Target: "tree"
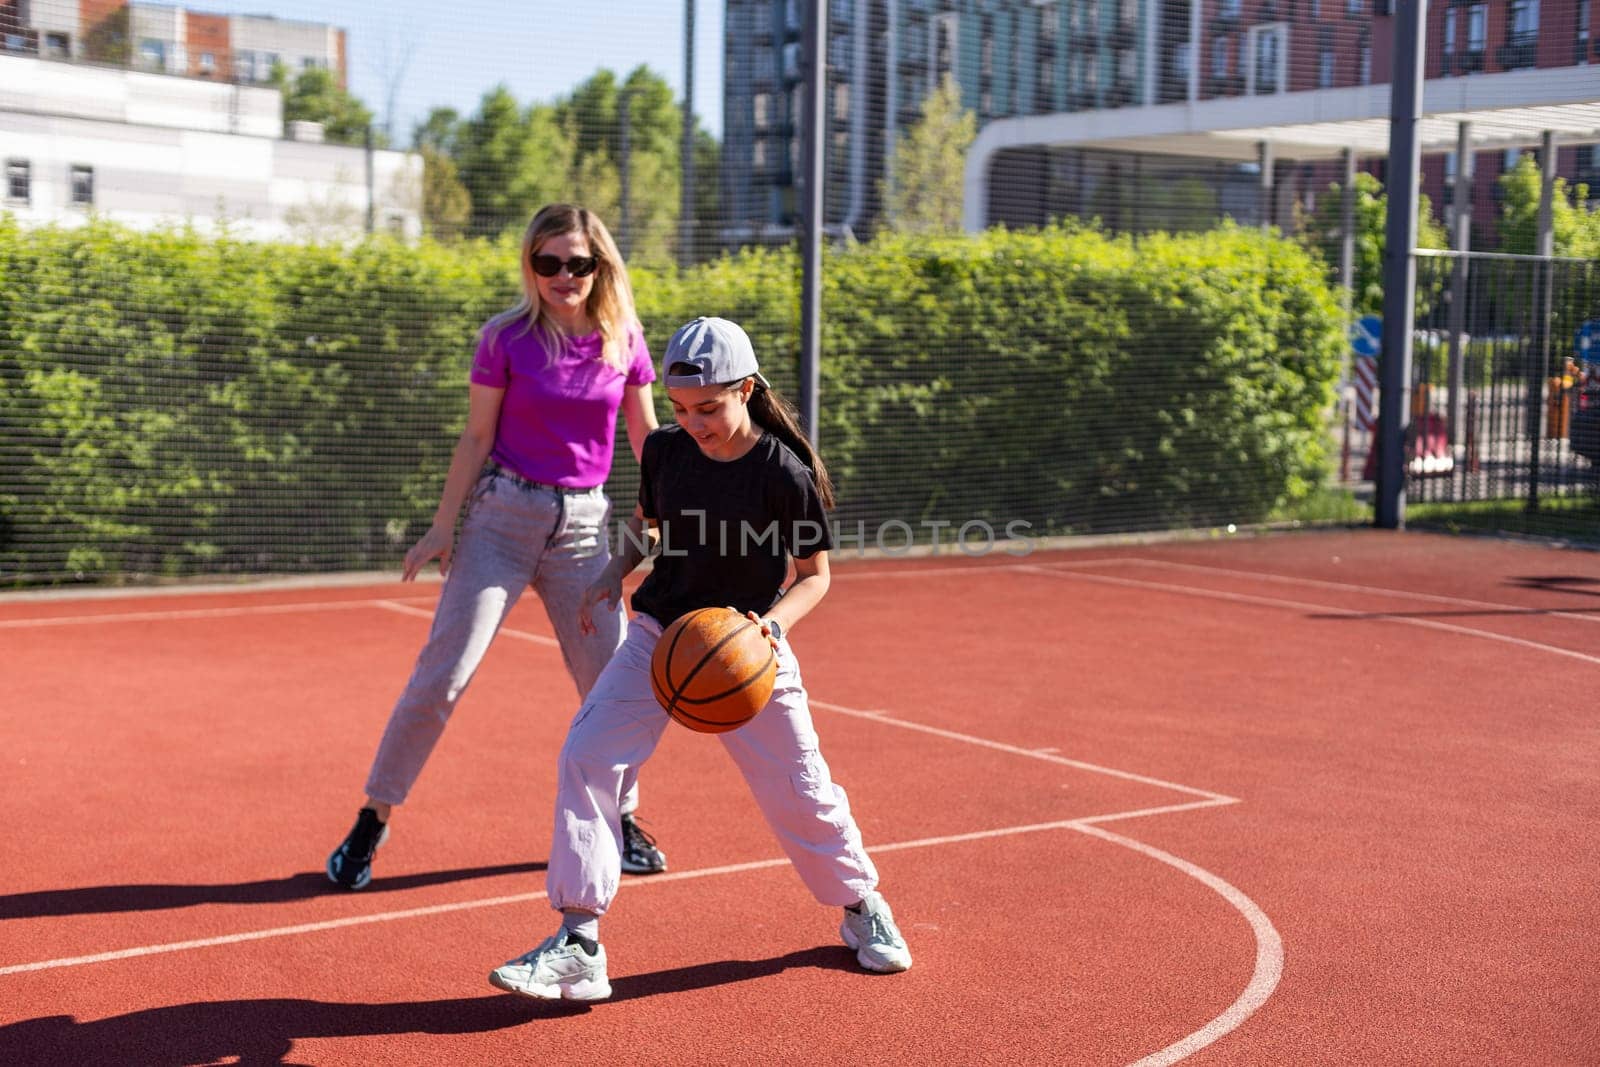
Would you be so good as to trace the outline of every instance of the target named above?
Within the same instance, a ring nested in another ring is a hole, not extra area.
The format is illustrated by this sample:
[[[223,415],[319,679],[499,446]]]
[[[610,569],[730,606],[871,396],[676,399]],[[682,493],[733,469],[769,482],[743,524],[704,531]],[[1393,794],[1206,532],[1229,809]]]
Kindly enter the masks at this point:
[[[677,226],[681,210],[681,111],[665,80],[641,64],[619,84],[613,72],[602,68],[556,105],[558,115],[573,137],[578,159],[577,186],[583,203],[605,217],[633,261],[665,262],[671,258],[677,242]],[[621,202],[622,166],[628,166],[628,205],[624,219]],[[623,135],[624,100],[627,120],[626,154]]]
[[[463,236],[471,219],[472,197],[459,179],[456,166],[451,157],[436,147],[424,145],[417,149],[423,160],[422,214],[425,231],[439,240],[451,240]]]
[[[569,189],[575,155],[572,138],[549,106],[535,105],[523,110],[503,83],[485,94],[476,112],[458,126],[449,137],[460,179],[471,197],[470,235],[493,236],[509,230],[519,230],[542,204],[564,198]]]
[[[283,115],[285,123],[296,121],[311,121],[323,124],[326,141],[343,144],[363,144],[373,120],[372,112],[357,98],[339,86],[332,71],[321,67],[307,68],[291,81],[288,70],[280,63],[274,65],[268,82],[283,92]],[[377,143],[387,140],[380,136]]]
[[[976,115],[962,107],[959,86],[948,74],[939,87],[922,101],[919,120],[897,141],[891,166],[892,181],[881,184],[886,225],[892,230],[909,233],[958,232],[962,223],[965,154],[977,135]]]
[[[127,66],[131,60],[130,23],[129,7],[124,5],[94,24],[83,36],[85,58],[92,62]]]
[[[1537,254],[1538,214],[1542,188],[1542,172],[1534,156],[1522,155],[1514,168],[1501,176],[1497,181],[1504,194],[1500,230],[1500,250],[1507,253]],[[1581,183],[1571,188],[1562,178],[1555,178],[1552,205],[1552,229],[1555,255],[1594,259],[1600,257],[1600,209],[1592,210],[1585,206],[1588,200],[1588,187]]]
[[[1354,248],[1352,310],[1357,315],[1381,313],[1383,296],[1383,262],[1387,217],[1387,193],[1375,176],[1364,172],[1356,174],[1354,213]],[[1310,224],[1303,231],[1303,240],[1320,253],[1333,271],[1337,270],[1341,255],[1342,213],[1342,187],[1336,183],[1329,186],[1327,195],[1320,199]],[[1446,229],[1433,217],[1430,199],[1419,192],[1417,200],[1417,247],[1443,249],[1449,247]]]

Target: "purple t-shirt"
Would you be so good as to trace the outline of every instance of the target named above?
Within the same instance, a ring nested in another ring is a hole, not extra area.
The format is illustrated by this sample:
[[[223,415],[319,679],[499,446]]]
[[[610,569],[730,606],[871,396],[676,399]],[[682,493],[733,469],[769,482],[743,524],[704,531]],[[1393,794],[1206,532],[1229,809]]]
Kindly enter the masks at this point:
[[[656,380],[651,358],[640,329],[630,329],[625,344],[629,362],[627,373],[620,373],[599,359],[603,340],[598,332],[569,340],[553,362],[537,333],[512,323],[491,340],[487,329],[481,336],[470,374],[471,383],[505,389],[491,458],[529,480],[571,488],[590,488],[602,484],[610,473],[618,413],[625,387],[647,384]]]

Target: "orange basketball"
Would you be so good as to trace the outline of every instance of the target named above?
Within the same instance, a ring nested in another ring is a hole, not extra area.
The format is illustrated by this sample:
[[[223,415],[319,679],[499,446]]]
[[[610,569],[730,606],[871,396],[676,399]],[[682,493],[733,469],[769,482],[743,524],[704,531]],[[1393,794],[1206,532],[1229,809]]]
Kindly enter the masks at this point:
[[[652,686],[656,699],[673,719],[692,730],[711,734],[736,729],[758,714],[770,700],[776,676],[776,654],[754,621],[728,608],[702,608],[683,615],[664,630],[653,652],[651,667]]]

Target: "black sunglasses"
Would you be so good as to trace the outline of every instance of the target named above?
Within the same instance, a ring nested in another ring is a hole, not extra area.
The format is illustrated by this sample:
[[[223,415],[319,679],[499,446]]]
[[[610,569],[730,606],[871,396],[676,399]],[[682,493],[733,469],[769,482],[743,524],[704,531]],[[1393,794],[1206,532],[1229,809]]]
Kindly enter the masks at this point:
[[[595,272],[599,264],[599,258],[594,256],[575,256],[565,260],[553,255],[537,254],[531,257],[530,262],[533,270],[540,276],[548,278],[557,276],[564,266],[574,278],[585,277]]]

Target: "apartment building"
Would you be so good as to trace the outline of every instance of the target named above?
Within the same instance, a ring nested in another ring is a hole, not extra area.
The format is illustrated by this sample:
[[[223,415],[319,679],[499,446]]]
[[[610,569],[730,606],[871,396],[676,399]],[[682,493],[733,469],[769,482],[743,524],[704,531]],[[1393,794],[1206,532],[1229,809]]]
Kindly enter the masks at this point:
[[[0,209],[28,225],[75,225],[98,215],[138,228],[188,224],[206,232],[223,229],[243,239],[341,241],[376,229],[410,239],[421,234],[422,161],[413,153],[321,142],[316,123],[284,125],[282,94],[273,88],[0,53],[0,154],[6,171]]]
[[[282,63],[291,75],[316,66],[333,71],[341,87],[347,83],[347,43],[345,30],[330,25],[258,15],[207,14],[172,5],[111,0],[0,0],[0,43],[5,53],[122,66],[143,71],[246,84],[268,82],[274,65]]]
[[[879,223],[879,183],[889,177],[895,142],[918,117],[923,98],[948,74],[981,126],[1122,109],[1170,108],[1290,94],[1309,116],[1320,112],[1322,99],[1388,83],[1393,65],[1394,28],[1390,0],[829,0],[827,225],[867,233]],[[1260,160],[1097,147],[1079,146],[1071,134],[996,155],[984,219],[1030,225],[1059,215],[1098,215],[1114,226],[1137,229],[1193,223],[1197,212],[1286,225],[1343,171],[1337,163],[1268,158],[1269,180],[1263,183]],[[793,232],[800,158],[802,3],[795,0],[726,0],[723,192],[734,239]],[[1570,67],[1598,60],[1592,0],[1540,5],[1539,0],[1437,0],[1429,5],[1427,77],[1434,82],[1530,69]],[[1523,148],[1512,146],[1476,155],[1474,214],[1484,241],[1491,242],[1497,206],[1493,181]],[[1600,154],[1588,144],[1561,148],[1557,173],[1600,189]],[[1425,187],[1437,211],[1447,202],[1455,168],[1453,153],[1433,153],[1424,160]],[[1382,174],[1381,152],[1368,151],[1360,165]]]

